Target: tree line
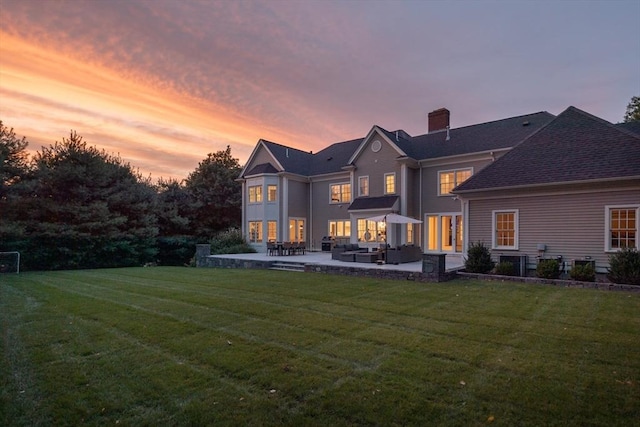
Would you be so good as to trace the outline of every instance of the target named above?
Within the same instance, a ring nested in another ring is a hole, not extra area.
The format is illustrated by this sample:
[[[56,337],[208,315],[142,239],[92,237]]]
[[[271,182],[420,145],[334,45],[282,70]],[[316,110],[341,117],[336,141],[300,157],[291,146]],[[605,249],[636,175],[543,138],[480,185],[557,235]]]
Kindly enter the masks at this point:
[[[241,186],[236,180],[241,170],[238,159],[232,157],[230,148],[209,154],[185,180],[161,179],[154,183],[122,159],[88,144],[73,130],[69,136],[29,156],[26,150],[28,143],[25,137],[20,138],[0,121],[0,164],[2,179],[0,190],[0,251],[21,251],[21,270],[49,270],[133,266],[154,263],[165,265],[182,265],[189,262],[194,253],[196,242],[207,242],[217,233],[241,225]]]

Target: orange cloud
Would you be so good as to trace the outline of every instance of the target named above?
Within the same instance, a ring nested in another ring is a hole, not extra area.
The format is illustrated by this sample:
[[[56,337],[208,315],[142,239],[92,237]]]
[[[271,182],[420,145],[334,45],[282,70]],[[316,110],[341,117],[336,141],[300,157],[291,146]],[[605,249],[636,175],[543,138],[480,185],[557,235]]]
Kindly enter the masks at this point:
[[[232,154],[244,161],[265,130],[261,125],[251,126],[254,121],[223,107],[158,84],[154,76],[136,75],[130,70],[127,77],[107,67],[76,59],[56,50],[54,46],[38,45],[6,33],[0,33],[0,55],[3,59],[0,68],[0,116],[7,126],[14,127],[17,133],[38,144],[33,150],[68,136],[70,128],[76,130],[88,143],[118,154],[133,165],[156,176],[185,178],[209,152],[221,150],[228,145],[232,145]],[[279,138],[291,143],[292,136],[270,130]]]

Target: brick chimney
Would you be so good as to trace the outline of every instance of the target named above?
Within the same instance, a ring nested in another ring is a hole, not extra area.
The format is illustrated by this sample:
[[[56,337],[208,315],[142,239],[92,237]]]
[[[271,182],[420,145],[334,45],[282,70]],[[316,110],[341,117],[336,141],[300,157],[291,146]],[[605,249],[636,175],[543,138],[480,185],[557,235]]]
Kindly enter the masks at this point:
[[[450,124],[450,111],[445,108],[441,108],[428,113],[428,132],[430,133],[441,130],[445,130]]]

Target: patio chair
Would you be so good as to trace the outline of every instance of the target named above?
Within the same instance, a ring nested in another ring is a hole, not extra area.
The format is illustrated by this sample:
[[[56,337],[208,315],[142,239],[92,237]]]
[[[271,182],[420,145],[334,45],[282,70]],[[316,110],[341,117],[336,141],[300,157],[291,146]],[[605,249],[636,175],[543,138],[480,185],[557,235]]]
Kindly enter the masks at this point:
[[[278,255],[278,245],[274,242],[270,241],[268,242],[267,243],[267,255],[269,256]]]

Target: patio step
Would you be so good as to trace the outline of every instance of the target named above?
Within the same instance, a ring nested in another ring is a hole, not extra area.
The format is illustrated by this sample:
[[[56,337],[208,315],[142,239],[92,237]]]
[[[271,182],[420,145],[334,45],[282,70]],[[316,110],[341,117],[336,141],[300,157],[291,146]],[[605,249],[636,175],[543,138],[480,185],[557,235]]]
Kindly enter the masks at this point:
[[[270,268],[272,270],[289,271],[300,272],[304,272],[304,264],[302,263],[274,262]]]

